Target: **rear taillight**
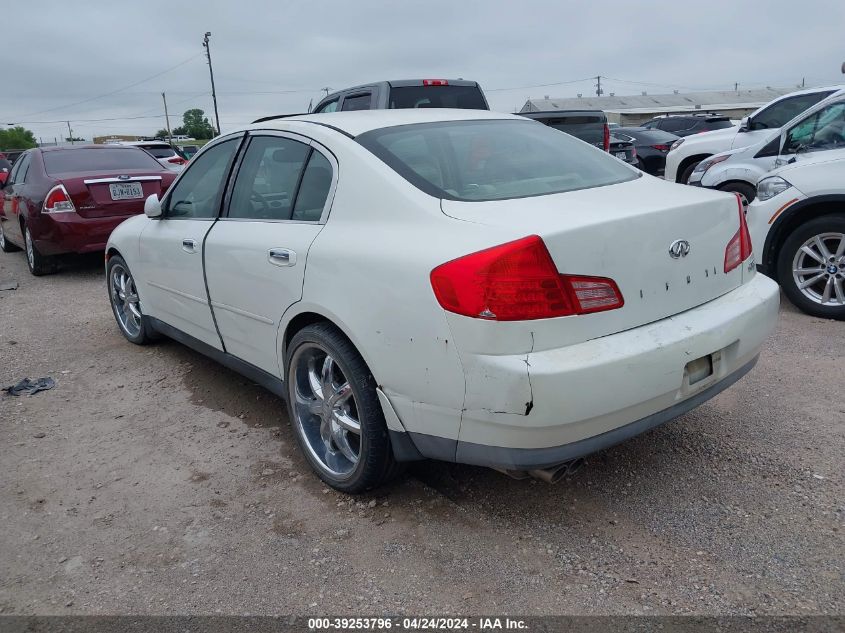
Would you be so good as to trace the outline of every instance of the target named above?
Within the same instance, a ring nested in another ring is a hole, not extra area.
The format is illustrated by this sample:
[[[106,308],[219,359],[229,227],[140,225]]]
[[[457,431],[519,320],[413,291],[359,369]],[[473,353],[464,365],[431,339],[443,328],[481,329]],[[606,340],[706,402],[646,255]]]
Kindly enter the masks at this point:
[[[737,232],[728,243],[725,250],[724,267],[724,272],[727,273],[735,269],[751,256],[752,252],[752,244],[750,235],[746,220],[741,197],[737,195],[738,210],[739,214],[740,226]]]
[[[75,208],[66,190],[63,185],[59,184],[52,188],[48,193],[45,199],[42,212],[47,213],[75,212]]]
[[[183,165],[187,163],[188,161],[183,158],[176,156],[171,158],[167,159],[167,162],[174,164]]]
[[[442,79],[423,79],[423,86],[448,86],[448,80]]]
[[[665,144],[657,144],[651,146],[653,149],[664,152],[668,152],[670,148],[670,146]]]
[[[434,293],[440,305],[448,311],[470,317],[501,321],[531,320],[590,313],[619,308],[625,303],[615,281],[606,278],[559,274],[546,246],[539,236],[533,235],[495,247],[467,255],[438,266],[431,272],[430,279]]]
[[[610,145],[610,132],[609,127],[605,122],[603,129],[603,148],[605,152],[609,151]]]

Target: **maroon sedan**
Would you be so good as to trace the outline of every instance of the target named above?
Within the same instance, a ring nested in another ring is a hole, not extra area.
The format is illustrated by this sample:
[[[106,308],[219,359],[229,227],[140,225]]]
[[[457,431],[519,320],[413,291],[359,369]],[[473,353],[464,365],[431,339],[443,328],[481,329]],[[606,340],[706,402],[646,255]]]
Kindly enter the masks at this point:
[[[165,168],[148,153],[135,147],[109,145],[30,149],[18,158],[0,191],[3,206],[0,215],[0,249],[6,252],[25,249],[30,271],[36,276],[56,271],[56,255],[104,250],[108,238],[112,230],[129,216],[142,213],[146,197],[156,193],[160,199],[178,174]]]

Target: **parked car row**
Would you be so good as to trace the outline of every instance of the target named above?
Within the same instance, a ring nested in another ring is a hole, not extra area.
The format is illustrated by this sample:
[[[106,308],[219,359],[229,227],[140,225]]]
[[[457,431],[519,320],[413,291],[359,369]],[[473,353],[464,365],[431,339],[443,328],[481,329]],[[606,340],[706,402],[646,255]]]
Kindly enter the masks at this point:
[[[695,186],[737,193],[746,207],[759,269],[779,282],[792,302],[808,314],[845,321],[845,146],[845,85],[801,90],[781,97],[748,116],[737,126],[684,138],[675,142],[667,156],[665,175],[667,179]]]

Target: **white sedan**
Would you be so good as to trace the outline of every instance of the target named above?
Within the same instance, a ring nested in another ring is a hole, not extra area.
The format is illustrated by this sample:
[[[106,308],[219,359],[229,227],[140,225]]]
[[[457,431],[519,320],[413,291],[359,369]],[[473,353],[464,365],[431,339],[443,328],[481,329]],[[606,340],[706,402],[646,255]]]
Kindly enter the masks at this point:
[[[163,198],[148,198],[144,215],[127,220],[113,232],[107,248],[108,291],[115,316],[125,338],[140,345],[158,333],[181,341],[285,397],[294,432],[308,461],[326,483],[344,492],[360,492],[388,480],[400,462],[425,458],[482,465],[554,482],[580,458],[683,414],[728,387],[753,367],[778,315],[778,286],[756,271],[743,211],[735,196],[672,184],[646,175],[575,138],[523,117],[476,111],[431,109],[347,112],[278,118],[215,139],[200,151]]]

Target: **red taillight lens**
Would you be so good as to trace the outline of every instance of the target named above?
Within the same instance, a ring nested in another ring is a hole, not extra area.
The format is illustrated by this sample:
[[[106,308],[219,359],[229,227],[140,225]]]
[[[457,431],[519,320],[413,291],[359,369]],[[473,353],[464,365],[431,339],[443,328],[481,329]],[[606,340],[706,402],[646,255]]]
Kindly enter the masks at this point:
[[[475,318],[503,321],[529,320],[589,313],[618,308],[624,304],[621,293],[613,280],[597,277],[560,275],[542,239],[534,235],[465,256],[439,266],[432,271],[430,277],[435,296],[442,307],[451,312]]]
[[[73,212],[75,208],[64,186],[60,184],[50,190],[45,199],[43,210],[44,213]]]
[[[448,86],[448,80],[442,79],[423,79],[423,86]]]
[[[167,162],[175,164],[183,165],[187,163],[188,161],[183,158],[177,156],[167,159]]]
[[[670,146],[665,144],[657,144],[650,146],[654,149],[659,151],[668,152],[670,148]]]
[[[752,245],[751,238],[747,224],[741,198],[736,195],[739,213],[740,225],[739,229],[726,246],[724,264],[724,272],[727,273],[738,267],[747,259],[752,255]]]
[[[604,124],[603,131],[603,147],[605,152],[609,151],[610,145],[610,132],[608,124]]]

